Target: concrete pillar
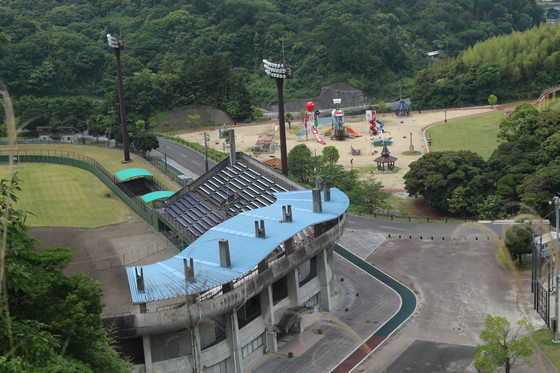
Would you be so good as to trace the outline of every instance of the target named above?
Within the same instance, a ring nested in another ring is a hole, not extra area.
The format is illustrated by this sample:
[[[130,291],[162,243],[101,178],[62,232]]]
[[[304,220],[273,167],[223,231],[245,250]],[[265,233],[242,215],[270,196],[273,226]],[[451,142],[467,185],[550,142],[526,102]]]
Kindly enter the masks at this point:
[[[299,305],[299,287],[298,272],[297,268],[287,274],[287,280],[288,296],[289,300],[292,305]]]
[[[201,349],[201,343],[200,330],[198,324],[191,328],[191,332],[192,354],[194,358],[193,361],[193,367],[195,372],[202,372]]]
[[[276,335],[274,328],[275,321],[274,314],[273,300],[272,287],[267,285],[260,294],[261,312],[264,320],[265,326],[265,339],[266,351],[274,353],[278,351],[278,347]]]
[[[327,262],[327,254],[326,249],[317,254],[317,274],[319,281],[320,285],[319,300],[319,304],[322,310],[327,311],[331,311],[332,306],[331,297],[331,292],[332,272]]]
[[[231,358],[228,364],[227,369],[228,372],[240,373],[244,373],[244,367],[241,350],[241,343],[239,333],[239,328],[237,315],[237,311],[232,311],[225,315],[225,321],[226,337],[228,342],[232,349]]]
[[[285,251],[286,255],[288,255],[292,254],[294,250],[293,243],[293,237],[291,237],[285,241]]]
[[[322,213],[322,209],[321,190],[319,189],[313,189],[312,191],[313,205],[313,212],[316,213]]]
[[[143,346],[144,356],[145,368],[145,372],[148,373],[153,373],[152,356],[151,349],[150,336],[148,335],[144,335],[142,336]]]
[[[329,282],[329,284],[331,295],[335,295],[335,284],[336,282],[334,276],[334,250],[332,247],[325,250],[327,257],[327,263],[329,266],[331,274]]]

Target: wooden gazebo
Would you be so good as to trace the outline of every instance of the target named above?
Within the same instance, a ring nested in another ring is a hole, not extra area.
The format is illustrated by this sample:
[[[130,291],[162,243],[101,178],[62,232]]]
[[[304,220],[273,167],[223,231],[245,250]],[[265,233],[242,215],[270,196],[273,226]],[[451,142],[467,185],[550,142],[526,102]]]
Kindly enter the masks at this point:
[[[411,107],[403,100],[405,99],[400,99],[400,102],[395,106],[394,111],[396,116],[399,117],[406,117],[410,116]]]
[[[390,171],[394,170],[395,164],[395,162],[398,158],[391,156],[389,151],[386,145],[385,145],[382,150],[381,154],[382,155],[374,160],[377,164],[377,169],[380,171]]]

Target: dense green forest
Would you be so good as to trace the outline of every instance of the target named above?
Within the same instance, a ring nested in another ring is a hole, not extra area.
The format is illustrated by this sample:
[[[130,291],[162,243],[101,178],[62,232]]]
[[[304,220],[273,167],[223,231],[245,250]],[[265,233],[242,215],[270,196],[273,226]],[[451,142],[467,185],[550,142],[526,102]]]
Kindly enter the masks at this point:
[[[77,373],[111,372],[118,373],[130,372],[131,364],[120,358],[113,348],[114,340],[103,329],[101,314],[103,307],[101,285],[83,273],[67,277],[62,273],[73,257],[71,249],[64,247],[50,247],[39,250],[34,247],[38,242],[29,235],[30,227],[25,224],[26,214],[14,208],[20,189],[17,176],[10,181],[6,179],[0,180],[0,208],[4,214],[2,255],[0,263],[0,359],[0,372]]]
[[[417,74],[414,87],[413,102],[420,107],[439,107],[481,103],[486,104],[490,94],[495,94],[501,101],[509,100],[533,98],[546,88],[558,85],[560,81],[560,25],[553,26],[543,25],[524,32],[514,32],[510,35],[495,37],[470,47],[455,58],[450,58],[435,64]]]
[[[429,64],[426,52],[439,48],[442,56],[454,56],[464,49],[490,37],[528,29],[544,21],[543,10],[532,0],[377,0],[359,1],[351,0],[323,1],[301,0],[57,0],[4,0],[0,9],[0,24],[8,40],[0,49],[0,77],[16,98],[16,112],[20,118],[27,119],[19,102],[21,96],[42,97],[83,95],[103,98],[107,102],[115,98],[114,59],[106,41],[106,34],[121,34],[124,40],[123,65],[129,110],[135,119],[145,120],[155,112],[179,106],[206,106],[221,108],[240,121],[252,117],[251,105],[274,103],[275,87],[263,73],[261,60],[284,61],[293,66],[294,78],[286,86],[285,99],[315,97],[322,86],[342,80],[364,90],[373,98],[398,97],[399,86],[408,87],[415,72]],[[97,113],[105,116],[109,106],[105,105]],[[45,121],[52,122],[47,112]]]
[[[500,144],[487,161],[472,151],[462,151],[430,152],[418,160],[410,164],[410,170],[404,177],[406,190],[412,195],[424,196],[426,205],[447,214],[473,216],[479,219],[501,219],[520,213],[530,213],[539,216],[546,216],[551,210],[549,203],[560,189],[560,109],[549,110],[541,112],[529,104],[520,104],[513,112],[502,120],[498,136]]]

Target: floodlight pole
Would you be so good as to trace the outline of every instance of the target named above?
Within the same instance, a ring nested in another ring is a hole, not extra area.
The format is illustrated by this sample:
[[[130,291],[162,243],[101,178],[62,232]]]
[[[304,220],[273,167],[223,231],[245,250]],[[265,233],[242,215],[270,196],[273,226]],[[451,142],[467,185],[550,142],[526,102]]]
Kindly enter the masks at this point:
[[[284,79],[280,78],[275,78],[277,87],[278,97],[278,109],[280,138],[280,142],[281,164],[282,174],[288,177],[287,149],[286,141],[285,126],[283,92],[283,83]]]
[[[124,160],[123,162],[130,162],[129,139],[127,128],[125,107],[124,100],[124,92],[122,76],[121,63],[120,52],[124,45],[120,36],[113,36],[107,33],[108,42],[109,46],[114,49],[116,60],[117,80],[118,88],[119,102],[119,106],[121,125],[123,142]]]
[[[269,62],[265,59],[263,59],[264,69],[265,67],[265,73],[276,80],[278,99],[278,113],[280,137],[281,168],[283,174],[288,176],[287,147],[286,142],[284,110],[283,89],[283,83],[284,79],[292,79],[292,70],[290,66],[283,64]]]

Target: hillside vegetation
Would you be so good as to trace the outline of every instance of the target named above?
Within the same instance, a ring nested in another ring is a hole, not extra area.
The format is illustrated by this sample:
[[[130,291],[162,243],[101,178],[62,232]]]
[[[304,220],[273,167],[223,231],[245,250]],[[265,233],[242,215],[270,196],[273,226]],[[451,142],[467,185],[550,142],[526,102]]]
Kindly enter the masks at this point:
[[[399,80],[409,77],[429,63],[425,53],[439,48],[443,55],[455,55],[463,49],[489,37],[528,29],[544,21],[543,10],[532,0],[417,0],[320,1],[306,0],[164,0],[160,1],[104,0],[93,1],[79,0],[5,0],[0,8],[0,24],[9,42],[0,48],[0,77],[15,95],[94,95],[115,97],[114,60],[106,40],[106,34],[120,34],[124,37],[123,67],[132,112],[146,118],[146,114],[179,106],[213,106],[225,110],[236,120],[252,115],[248,107],[252,102],[271,103],[275,100],[275,87],[262,72],[261,58],[290,63],[294,69],[294,79],[286,86],[286,99],[316,96],[323,85],[343,80],[377,98],[398,95]]]
[[[454,58],[436,63],[417,74],[414,86],[413,102],[420,107],[439,107],[478,103],[486,103],[490,94],[494,94],[502,101],[536,97],[543,89],[560,84],[560,25],[553,26],[543,25],[523,32],[514,32],[510,35],[496,37],[472,46]]]
[[[404,177],[406,190],[412,195],[422,195],[427,206],[448,214],[475,216],[479,219],[501,219],[524,213],[544,216],[551,211],[550,202],[560,189],[560,111],[556,109],[539,111],[528,103],[522,103],[512,113],[503,117],[499,124],[497,133],[498,145],[487,161],[471,150],[432,151],[410,165],[410,170]],[[486,130],[491,131],[493,126],[488,122]]]

